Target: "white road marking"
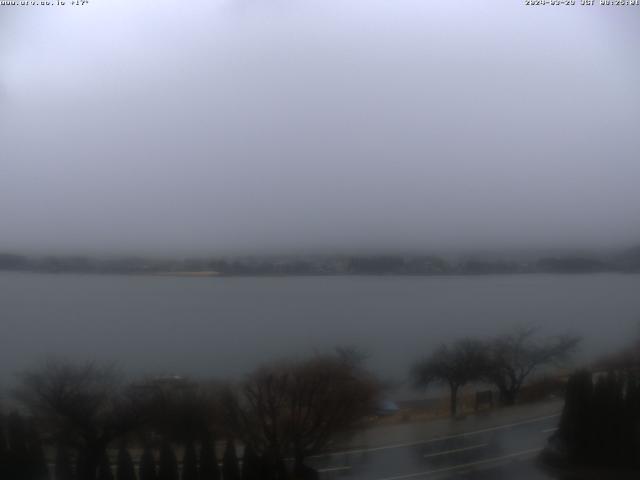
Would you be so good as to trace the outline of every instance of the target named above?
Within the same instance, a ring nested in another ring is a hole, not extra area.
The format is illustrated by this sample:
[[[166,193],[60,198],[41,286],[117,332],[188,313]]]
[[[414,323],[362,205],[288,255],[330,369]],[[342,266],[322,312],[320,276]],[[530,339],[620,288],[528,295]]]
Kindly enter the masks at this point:
[[[349,466],[344,466],[340,467],[333,467],[320,469],[316,470],[320,473],[325,473],[339,471],[349,470],[353,467]]]
[[[425,454],[423,458],[429,458],[450,454],[481,448],[488,446],[487,442],[483,444],[481,444],[449,450],[436,453],[429,454]]]
[[[542,433],[548,433],[557,431],[559,429],[556,427],[552,428],[542,430]]]
[[[500,461],[539,452],[543,448],[534,448],[513,453],[501,456],[452,466],[438,469],[402,475],[382,478],[377,480],[400,480],[419,477],[447,472],[476,466]]]
[[[390,449],[402,448],[420,445],[469,436],[523,425],[540,422],[552,418],[560,416],[560,413],[556,413],[531,419],[524,421],[497,426],[474,431],[457,434],[412,442],[395,444],[377,447],[358,449],[348,450],[340,452],[322,454],[309,457],[310,458],[320,458],[332,456],[342,455],[363,453],[379,451]]]

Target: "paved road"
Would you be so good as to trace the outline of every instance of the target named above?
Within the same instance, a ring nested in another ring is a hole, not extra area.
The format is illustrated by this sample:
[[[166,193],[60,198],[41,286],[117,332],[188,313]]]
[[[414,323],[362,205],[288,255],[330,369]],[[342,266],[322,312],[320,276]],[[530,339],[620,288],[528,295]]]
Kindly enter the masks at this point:
[[[414,480],[437,478],[447,478],[483,480],[509,479],[520,480],[542,480],[551,478],[535,466],[535,458],[555,429],[559,418],[558,412],[545,415],[520,419],[506,423],[442,435],[430,439],[400,443],[394,443],[367,448],[355,449],[312,459],[310,463],[321,471],[321,478],[329,480],[337,479],[350,480]],[[460,430],[453,421],[452,430]]]

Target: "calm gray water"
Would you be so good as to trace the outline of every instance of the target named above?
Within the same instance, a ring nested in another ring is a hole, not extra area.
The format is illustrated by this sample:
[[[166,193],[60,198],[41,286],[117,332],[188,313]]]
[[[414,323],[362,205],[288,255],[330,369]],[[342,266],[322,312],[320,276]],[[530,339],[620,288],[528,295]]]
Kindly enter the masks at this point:
[[[185,278],[138,276],[25,274],[0,272],[0,385],[11,383],[12,374],[27,367],[48,354],[115,361],[134,373],[170,373],[225,377],[243,374],[262,360],[325,350],[339,344],[355,344],[370,354],[369,366],[390,379],[404,380],[410,363],[439,343],[464,335],[490,336],[520,323],[533,322],[547,335],[570,331],[584,335],[581,356],[589,357],[620,346],[637,334],[640,317],[640,276],[608,274],[592,275],[517,275],[461,277],[305,277],[268,278]]]

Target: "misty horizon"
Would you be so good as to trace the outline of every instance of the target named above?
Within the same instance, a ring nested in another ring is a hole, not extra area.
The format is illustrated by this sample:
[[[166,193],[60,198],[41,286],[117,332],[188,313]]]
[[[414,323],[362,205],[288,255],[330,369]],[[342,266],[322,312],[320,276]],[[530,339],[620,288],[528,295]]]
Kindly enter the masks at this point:
[[[523,261],[554,257],[579,258],[604,258],[636,252],[640,246],[640,241],[633,244],[598,246],[581,246],[515,247],[514,246],[453,248],[376,248],[372,247],[348,248],[305,248],[237,250],[220,251],[203,249],[189,251],[176,249],[172,250],[162,250],[146,249],[100,250],[88,248],[76,249],[67,248],[55,249],[42,248],[26,249],[0,249],[0,255],[19,256],[29,258],[39,258],[56,257],[60,258],[121,259],[134,258],[154,260],[219,259],[243,259],[317,258],[378,257],[440,258],[451,261],[470,259]]]
[[[491,8],[485,2],[427,5],[422,2],[263,2],[193,2],[181,9],[169,2],[94,2],[82,8],[2,8],[0,36],[0,251],[109,254],[223,254],[366,251],[450,251],[559,248],[602,249],[632,246],[640,242],[639,138],[636,134],[640,61],[633,48],[638,20],[626,11],[601,7],[570,9],[533,9],[503,1]]]

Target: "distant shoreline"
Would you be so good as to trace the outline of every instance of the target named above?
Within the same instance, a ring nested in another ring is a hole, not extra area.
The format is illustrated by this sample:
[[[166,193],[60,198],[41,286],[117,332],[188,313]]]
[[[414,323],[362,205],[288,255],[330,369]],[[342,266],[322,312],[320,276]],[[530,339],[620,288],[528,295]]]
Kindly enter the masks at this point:
[[[169,271],[165,272],[154,272],[147,275],[156,276],[164,276],[187,277],[216,277],[221,276],[220,272],[212,271],[182,271],[172,272]]]
[[[578,276],[591,275],[589,276],[614,274],[631,276],[640,274],[640,271],[623,271],[617,270],[582,272],[538,271],[524,272],[497,272],[475,273],[435,273],[431,274],[381,273],[313,273],[285,274],[269,273],[259,274],[255,273],[237,274],[214,272],[148,272],[136,271],[132,272],[80,271],[7,270],[0,269],[0,273],[15,273],[49,275],[77,275],[100,276],[123,276],[191,278],[295,278],[366,277],[436,278],[477,277],[495,277],[549,275]]]
[[[134,257],[46,256],[30,256],[0,252],[0,271],[15,271],[49,273],[122,274],[187,277],[256,276],[347,276],[351,275],[374,276],[445,276],[460,275],[464,276],[544,273],[576,274],[599,273],[640,273],[640,247],[604,254],[590,253],[557,254],[553,256],[532,256],[510,257],[499,253],[470,255],[454,258],[432,255],[371,254],[299,255],[174,258]]]

